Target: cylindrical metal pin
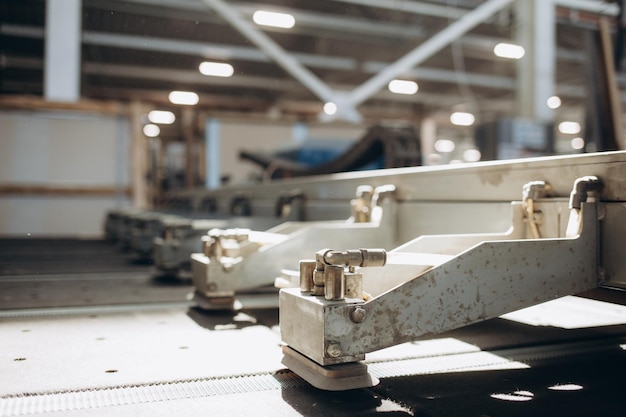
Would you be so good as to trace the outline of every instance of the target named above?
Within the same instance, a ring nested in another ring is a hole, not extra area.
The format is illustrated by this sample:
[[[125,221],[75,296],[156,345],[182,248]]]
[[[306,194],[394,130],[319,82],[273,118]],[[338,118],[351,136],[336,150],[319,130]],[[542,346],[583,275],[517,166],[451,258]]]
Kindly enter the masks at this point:
[[[345,289],[344,268],[340,266],[329,265],[325,269],[325,282],[324,291],[325,299],[331,301],[339,301],[345,299]]]
[[[366,267],[384,266],[386,264],[387,256],[385,249],[360,249],[363,257],[363,261],[361,266]]]
[[[299,264],[300,282],[300,288],[301,292],[306,293],[312,293],[314,290],[314,281],[313,276],[316,264],[316,260],[301,260]]]

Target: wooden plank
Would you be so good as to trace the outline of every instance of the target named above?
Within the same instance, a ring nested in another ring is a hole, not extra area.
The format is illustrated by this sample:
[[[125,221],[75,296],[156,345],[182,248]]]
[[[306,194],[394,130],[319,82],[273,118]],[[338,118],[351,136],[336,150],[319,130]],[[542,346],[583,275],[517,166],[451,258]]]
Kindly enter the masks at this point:
[[[182,112],[182,134],[185,145],[185,155],[186,159],[185,172],[185,187],[189,189],[193,188],[195,184],[195,167],[197,164],[198,155],[194,152],[195,140],[194,131],[195,133],[194,125],[195,113],[193,109],[189,108],[184,108]]]
[[[130,187],[125,187],[121,188],[112,186],[93,186],[71,185],[26,184],[0,184],[0,195],[28,195],[65,196],[88,195],[111,196],[121,194],[130,195]]]
[[[599,19],[599,27],[601,40],[602,54],[604,61],[604,68],[607,87],[607,91],[609,103],[613,134],[613,149],[608,150],[615,150],[626,149],[624,141],[622,126],[622,111],[615,71],[615,66],[613,52],[613,46],[609,24],[606,18]]]
[[[76,103],[62,102],[52,102],[44,100],[43,97],[26,95],[5,95],[0,97],[0,109],[23,110],[58,110],[69,111],[88,112],[113,115],[124,115],[128,114],[128,105],[117,101],[105,101],[82,99]]]

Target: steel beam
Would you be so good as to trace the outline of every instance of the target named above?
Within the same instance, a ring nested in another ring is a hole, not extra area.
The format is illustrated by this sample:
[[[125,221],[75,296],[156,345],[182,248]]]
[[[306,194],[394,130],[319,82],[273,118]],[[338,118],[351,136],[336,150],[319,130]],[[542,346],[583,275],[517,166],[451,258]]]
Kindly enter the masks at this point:
[[[483,21],[510,4],[513,0],[488,0],[480,6],[452,24],[411,51],[382,71],[351,92],[348,97],[348,104],[354,107],[366,100],[374,94],[390,81],[397,76],[419,64]]]
[[[221,0],[201,0],[205,5],[216,12],[221,16],[251,42],[258,47],[295,78],[308,88],[312,92],[323,101],[332,101],[334,93],[325,83],[301,64],[298,60],[291,56],[275,42],[264,33],[256,28],[249,22],[241,17],[238,11]]]
[[[376,0],[333,0],[335,1],[363,6],[379,8],[416,14],[421,15],[445,18],[457,19],[466,14],[468,10],[455,7],[451,7],[428,3],[414,1],[400,0],[396,0],[391,2],[387,2]]]
[[[44,75],[44,95],[47,101],[76,102],[80,99],[80,88],[81,24],[82,9],[81,0],[46,0],[45,68]]]

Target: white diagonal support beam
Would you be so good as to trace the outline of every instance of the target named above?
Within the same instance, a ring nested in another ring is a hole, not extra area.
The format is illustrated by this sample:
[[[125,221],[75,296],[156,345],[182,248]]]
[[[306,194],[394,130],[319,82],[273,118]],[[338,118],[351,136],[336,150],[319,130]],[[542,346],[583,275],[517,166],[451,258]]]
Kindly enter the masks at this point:
[[[336,94],[331,88],[305,67],[296,59],[290,55],[269,37],[240,15],[236,9],[228,5],[222,0],[201,0],[205,5],[215,11],[250,41],[258,47],[283,68],[324,102],[328,102],[335,101]]]
[[[379,73],[368,80],[349,94],[345,103],[354,107],[365,101],[393,79],[422,62],[497,12],[510,4],[513,0],[489,0],[484,3],[458,20],[454,22],[440,32],[423,43],[411,51]]]
[[[335,0],[335,1],[363,6],[379,8],[416,14],[421,15],[445,18],[457,19],[463,16],[468,10],[443,5],[405,0],[384,1],[376,0]]]

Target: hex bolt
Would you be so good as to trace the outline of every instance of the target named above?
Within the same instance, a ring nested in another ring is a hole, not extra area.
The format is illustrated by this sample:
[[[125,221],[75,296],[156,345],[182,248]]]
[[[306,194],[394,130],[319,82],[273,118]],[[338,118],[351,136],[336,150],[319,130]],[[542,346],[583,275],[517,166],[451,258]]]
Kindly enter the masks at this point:
[[[335,342],[331,342],[327,345],[326,352],[330,358],[337,358],[341,356],[342,352],[341,345]]]
[[[365,320],[367,313],[365,309],[361,307],[355,307],[350,313],[350,318],[353,322],[357,323],[361,323]]]

